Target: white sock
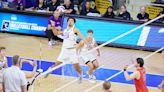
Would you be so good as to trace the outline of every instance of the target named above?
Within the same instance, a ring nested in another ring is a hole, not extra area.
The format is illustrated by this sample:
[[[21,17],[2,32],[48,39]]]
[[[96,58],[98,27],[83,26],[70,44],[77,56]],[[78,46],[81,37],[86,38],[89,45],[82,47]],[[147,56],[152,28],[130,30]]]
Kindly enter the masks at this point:
[[[93,78],[93,75],[89,75],[89,78]]]

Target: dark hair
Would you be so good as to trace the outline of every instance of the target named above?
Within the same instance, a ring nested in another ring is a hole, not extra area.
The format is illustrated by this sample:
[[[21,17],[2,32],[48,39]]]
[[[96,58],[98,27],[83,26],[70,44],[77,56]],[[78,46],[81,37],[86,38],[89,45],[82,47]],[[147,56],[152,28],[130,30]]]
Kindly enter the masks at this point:
[[[93,31],[94,30],[90,29],[86,32],[89,33],[93,33]]]
[[[113,7],[111,6],[110,5],[107,9],[111,8],[113,11]]]
[[[107,81],[104,81],[103,86],[104,91],[105,90],[109,90],[111,87],[111,83]]]
[[[144,62],[143,58],[138,58],[136,59],[138,64],[140,64],[140,67],[143,67],[144,63]]]
[[[12,60],[12,64],[15,65],[21,62],[19,60],[19,55],[14,55]]]
[[[4,47],[0,47],[0,53],[1,51],[7,49]]]
[[[109,6],[106,11],[104,15],[108,14],[108,9],[111,8],[112,10],[111,14],[114,14],[113,9],[113,7],[111,6]]]
[[[91,1],[90,0],[86,0],[85,5],[88,1],[90,4]]]
[[[74,23],[76,23],[76,19],[73,17],[68,17],[67,21],[68,23],[69,19],[73,19],[74,21]]]

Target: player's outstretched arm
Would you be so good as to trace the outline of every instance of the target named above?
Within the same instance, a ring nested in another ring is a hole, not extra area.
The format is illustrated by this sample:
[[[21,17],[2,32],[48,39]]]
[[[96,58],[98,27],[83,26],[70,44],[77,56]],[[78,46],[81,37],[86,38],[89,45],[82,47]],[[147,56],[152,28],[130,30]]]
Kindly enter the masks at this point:
[[[76,49],[76,53],[79,54],[81,49],[84,45],[84,42],[82,41],[81,40],[79,44],[77,44]]]
[[[74,33],[78,33],[77,34],[80,38],[81,39],[85,42],[85,38],[84,37],[81,33],[76,27],[74,31],[76,32]]]
[[[25,73],[26,78],[29,79],[35,76],[37,67],[36,61],[33,62],[29,60],[23,60],[20,62],[25,63],[25,62],[28,63],[33,66],[33,71],[29,73]]]
[[[136,78],[137,79],[141,78],[140,77],[140,73],[137,71],[131,74],[128,74],[128,72],[126,70],[128,66],[127,65],[123,67],[124,75],[126,80],[132,80]]]

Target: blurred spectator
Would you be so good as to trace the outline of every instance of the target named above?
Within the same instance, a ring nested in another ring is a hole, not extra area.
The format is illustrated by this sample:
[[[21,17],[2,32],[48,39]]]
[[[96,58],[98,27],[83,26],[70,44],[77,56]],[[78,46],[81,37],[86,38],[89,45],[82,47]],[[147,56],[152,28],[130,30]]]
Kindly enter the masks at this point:
[[[86,7],[83,7],[80,13],[80,15],[87,15],[89,13],[99,13],[97,10],[91,9],[90,5],[90,1],[86,1],[85,6]]]
[[[26,6],[25,0],[16,0],[16,6],[17,10],[24,10],[25,8],[25,4]]]
[[[52,1],[48,3],[49,12],[50,11],[55,11],[58,6],[60,6],[60,1],[58,0],[50,0]]]
[[[8,8],[16,9],[16,0],[8,0]]]
[[[107,81],[104,81],[103,86],[103,88],[104,92],[113,92],[109,89],[111,88],[111,83]]]
[[[115,16],[115,15],[113,11],[113,7],[111,6],[110,5],[107,9],[106,13],[103,15],[103,17],[108,18],[114,18]]]
[[[51,21],[55,22],[55,26],[57,30],[61,30],[62,28],[61,29],[62,19],[58,16],[60,16],[60,12],[57,10],[55,10],[53,16],[51,16],[48,20],[48,26],[46,30],[46,34],[48,38],[48,46],[51,46],[57,43],[53,40],[56,39],[60,39],[54,35],[52,29]]]
[[[149,20],[149,15],[150,14],[146,13],[146,7],[145,6],[141,6],[140,10],[140,14],[139,12],[137,16],[138,20],[142,21],[146,21],[145,22]]]
[[[3,5],[1,0],[0,3],[0,8],[3,8]]]
[[[164,23],[164,17],[159,19],[155,22]],[[157,17],[163,14],[164,14],[164,10],[160,12],[157,16]]]
[[[31,9],[35,8],[37,6],[38,2],[38,0],[25,0],[26,3],[25,8],[30,10]]]
[[[25,8],[25,4],[26,6],[25,1],[26,0],[8,0],[8,7],[14,9],[20,10],[24,10]]]
[[[127,10],[125,5],[122,5],[120,8],[119,15],[117,16],[125,20],[131,20],[131,16],[129,12]]]
[[[38,0],[38,3],[36,7],[34,7],[38,10],[46,10],[47,8],[46,4],[45,4],[44,0]]]
[[[1,0],[0,3],[0,8],[3,8],[3,5]]]
[[[63,5],[65,9],[64,13],[69,14],[76,14],[76,10],[75,12],[74,7],[73,1],[72,3],[71,0],[64,0],[64,5]]]

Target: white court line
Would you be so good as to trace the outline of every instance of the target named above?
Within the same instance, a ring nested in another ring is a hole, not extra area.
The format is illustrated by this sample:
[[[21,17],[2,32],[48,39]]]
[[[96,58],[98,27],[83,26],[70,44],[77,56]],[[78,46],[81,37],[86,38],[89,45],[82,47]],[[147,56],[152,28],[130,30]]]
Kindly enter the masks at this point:
[[[145,60],[154,55],[158,52],[164,49],[164,47],[162,47],[162,48],[150,54],[143,58]],[[103,81],[98,84],[90,88],[85,90],[84,92],[88,92],[93,89],[103,84]],[[106,79],[107,81],[122,73],[123,71],[123,70],[119,72]],[[131,65],[126,69],[129,69],[135,66],[134,65],[133,63],[132,65]]]
[[[149,58],[155,54],[163,50],[164,48],[163,46],[162,48],[161,48],[157,50],[151,54],[150,54],[145,57],[144,58],[144,59],[148,59]]]
[[[57,69],[65,65],[64,63],[63,63],[59,65],[54,67],[50,70],[48,70],[44,72],[39,76],[38,77],[38,78],[47,74],[48,73],[52,72]]]
[[[140,38],[139,39],[137,45],[141,46],[145,46],[145,44],[147,40],[150,30],[150,27],[144,27],[142,31],[141,32]]]
[[[158,33],[164,33],[164,28],[161,28]]]
[[[76,82],[77,80],[78,82],[78,78],[74,80],[70,82],[69,82],[66,84],[54,90],[53,92],[57,92],[66,87]],[[104,65],[101,65],[100,67],[95,70],[102,68]],[[88,75],[83,76],[86,77]]]

